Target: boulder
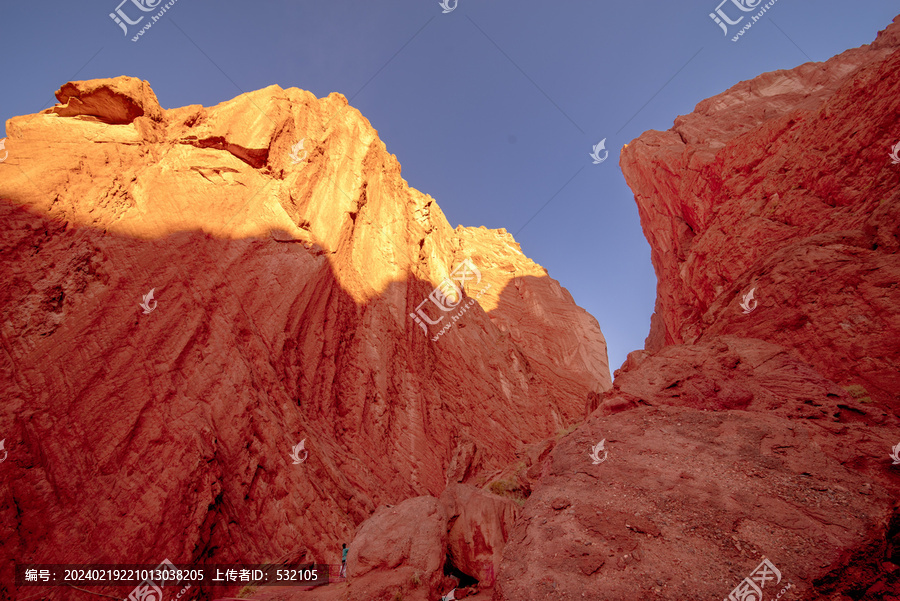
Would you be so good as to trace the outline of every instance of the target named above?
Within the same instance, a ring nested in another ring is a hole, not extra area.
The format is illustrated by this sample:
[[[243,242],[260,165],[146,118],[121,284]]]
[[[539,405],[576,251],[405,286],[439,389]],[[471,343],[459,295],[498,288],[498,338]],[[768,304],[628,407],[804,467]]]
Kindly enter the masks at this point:
[[[449,521],[448,540],[448,557],[458,571],[477,579],[481,588],[492,588],[499,569],[504,547],[519,513],[519,507],[514,501],[468,485],[460,484],[450,484],[441,496],[440,500]]]
[[[163,111],[154,92],[147,81],[143,81],[133,77],[121,76],[122,77],[73,82],[64,85],[54,94],[61,104],[46,111],[63,117],[76,117],[81,116],[94,117],[105,123],[118,125],[131,123],[138,117],[146,116],[155,121],[162,121]]]
[[[372,516],[362,523],[348,549],[347,572],[350,599],[368,599],[397,594],[423,594],[427,591],[437,591],[443,580],[443,571],[447,545],[447,516],[442,504],[435,497],[423,496],[409,499],[395,506],[380,506]]]

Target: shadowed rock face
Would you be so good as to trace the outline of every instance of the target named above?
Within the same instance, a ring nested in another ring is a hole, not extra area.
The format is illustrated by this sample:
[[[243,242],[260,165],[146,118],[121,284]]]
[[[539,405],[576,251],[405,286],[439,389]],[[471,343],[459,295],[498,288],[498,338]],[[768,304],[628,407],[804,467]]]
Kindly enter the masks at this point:
[[[791,70],[764,74],[698,104],[693,114],[677,118],[672,130],[646,132],[623,150],[620,164],[637,202],[658,280],[656,309],[646,347],[649,351],[723,334],[760,338],[792,348],[825,375],[843,385],[862,385],[871,396],[900,409],[900,284],[900,170],[888,155],[900,139],[900,23],[895,22],[870,45],[848,51],[823,63],[809,63]],[[746,315],[739,304],[753,288],[758,307]]]
[[[724,599],[766,559],[779,571],[762,588],[763,598],[896,600],[900,582],[900,466],[893,466],[888,452],[900,441],[900,259],[900,169],[887,155],[900,138],[900,23],[897,19],[872,45],[849,51],[825,63],[766,74],[699,104],[694,114],[678,118],[672,131],[645,133],[623,151],[621,165],[636,198],[659,281],[657,304],[646,349],[631,353],[616,375],[613,390],[587,398],[587,421],[555,445],[529,483],[531,491],[505,549],[493,601],[684,599]],[[605,438],[608,458],[596,465],[589,455],[593,446]],[[746,315],[739,304],[753,287],[758,305]]]
[[[581,417],[586,399],[611,388],[605,343],[596,322],[502,230],[451,228],[433,199],[409,187],[372,126],[337,93],[320,100],[307,92],[273,86],[209,108],[193,106],[163,111],[146,82],[124,77],[66,84],[56,95],[65,105],[7,122],[9,158],[0,165],[1,278],[0,432],[10,456],[0,467],[5,486],[0,490],[0,598],[12,576],[12,563],[192,562],[338,561],[340,546],[379,505],[443,492],[452,458],[454,479],[462,483],[509,464],[520,444],[546,438]],[[432,292],[466,260],[471,267],[458,308],[445,313],[429,300],[422,311],[438,324],[424,331],[411,316],[428,297],[452,304]],[[290,449],[304,438],[309,458],[294,465]],[[152,311],[145,313],[139,303],[153,289]],[[78,592],[53,590],[49,598],[73,598]]]
[[[722,337],[691,345],[675,345],[624,368],[597,409],[582,426],[555,446],[506,546],[497,586],[497,600],[542,599],[554,592],[562,599],[723,598],[768,556],[802,600],[835,591],[861,592],[895,568],[887,567],[900,560],[900,534],[896,500],[900,485],[900,473],[887,456],[900,431],[900,419],[879,406],[863,405],[784,348],[755,339]],[[592,446],[604,438],[608,459],[596,466],[588,456]]]

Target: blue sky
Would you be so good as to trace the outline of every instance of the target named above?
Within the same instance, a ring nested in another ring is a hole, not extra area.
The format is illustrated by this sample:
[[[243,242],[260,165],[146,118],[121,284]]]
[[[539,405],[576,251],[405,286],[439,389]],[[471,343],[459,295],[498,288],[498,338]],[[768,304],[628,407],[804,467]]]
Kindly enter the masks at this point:
[[[849,48],[871,42],[899,11],[896,1],[779,0],[736,44],[709,17],[721,0],[611,2],[458,0],[455,10],[444,15],[438,0],[292,2],[215,0],[179,0],[134,44],[109,17],[121,0],[93,0],[77,3],[54,0],[40,3],[5,3],[0,10],[0,38],[3,50],[0,121],[14,116],[33,113],[54,104],[53,92],[67,81],[129,75],[149,81],[165,109],[196,103],[209,106],[270,84],[306,89],[321,97],[340,91],[370,120],[389,150],[398,157],[409,185],[434,196],[452,225],[502,227],[514,233],[525,254],[548,269],[599,322],[608,342],[611,368],[617,369],[630,351],[643,347],[655,298],[655,278],[633,197],[618,167],[619,148],[648,129],[668,130],[677,116],[691,112],[698,102],[761,73],[826,59]],[[610,158],[595,166],[588,155],[592,146],[605,137]],[[142,14],[129,0],[121,8],[133,19]],[[721,8],[733,19],[742,14],[729,0]]]

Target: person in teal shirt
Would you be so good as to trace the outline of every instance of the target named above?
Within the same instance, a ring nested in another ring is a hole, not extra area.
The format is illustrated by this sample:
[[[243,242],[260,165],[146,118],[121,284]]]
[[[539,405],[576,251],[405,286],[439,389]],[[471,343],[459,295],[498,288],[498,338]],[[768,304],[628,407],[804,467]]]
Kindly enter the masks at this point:
[[[346,561],[348,553],[348,548],[344,542],[342,545],[342,563],[340,573],[340,577],[346,577]]]

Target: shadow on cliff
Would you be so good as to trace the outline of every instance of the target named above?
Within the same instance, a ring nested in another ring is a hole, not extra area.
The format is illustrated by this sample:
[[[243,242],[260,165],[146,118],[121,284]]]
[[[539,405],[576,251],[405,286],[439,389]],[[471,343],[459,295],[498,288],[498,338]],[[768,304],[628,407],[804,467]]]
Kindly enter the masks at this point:
[[[4,411],[0,414],[0,430],[10,457],[0,467],[6,486],[0,496],[0,539],[7,541],[0,582],[12,582],[14,563],[159,563],[166,558],[176,564],[318,562],[336,563],[340,546],[379,505],[421,494],[440,495],[451,456],[463,441],[477,441],[477,451],[466,471],[468,477],[509,464],[522,444],[546,438],[581,416],[587,394],[597,391],[593,375],[578,373],[577,362],[547,356],[553,345],[530,348],[492,322],[504,321],[503,304],[515,302],[510,285],[500,293],[500,305],[489,317],[476,302],[434,343],[409,316],[435,286],[409,276],[360,306],[340,286],[324,249],[276,238],[218,239],[201,232],[182,232],[157,240],[136,239],[52,220],[0,201],[1,247],[7,260],[0,300],[3,310],[2,359]],[[47,598],[90,599],[94,596],[71,589],[52,589]],[[292,463],[291,450],[302,439],[310,456],[301,464]],[[139,305],[152,288],[153,299]]]

